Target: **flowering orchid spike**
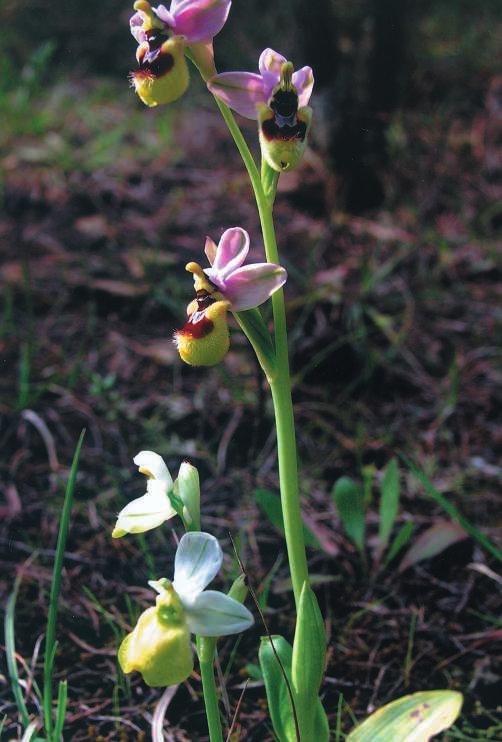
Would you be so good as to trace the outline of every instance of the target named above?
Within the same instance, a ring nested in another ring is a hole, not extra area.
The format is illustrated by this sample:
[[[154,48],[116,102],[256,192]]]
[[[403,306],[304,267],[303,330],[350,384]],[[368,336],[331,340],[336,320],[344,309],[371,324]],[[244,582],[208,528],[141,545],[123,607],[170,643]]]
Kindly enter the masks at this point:
[[[155,607],[149,608],[141,615],[135,628],[123,641],[119,649],[118,658],[122,669],[126,674],[135,670],[141,672],[146,683],[154,687],[179,683],[188,677],[194,667],[189,633],[196,633],[202,636],[218,636],[239,633],[250,627],[254,621],[252,614],[238,601],[220,592],[204,589],[215,577],[221,566],[223,557],[220,545],[214,537],[204,532],[189,532],[181,538],[176,554],[174,578],[172,582],[165,578],[148,583],[158,594]]]
[[[273,169],[280,172],[291,170],[297,163],[305,150],[308,131],[311,124],[312,112],[308,105],[314,82],[313,73],[311,67],[304,67],[294,73],[293,64],[272,49],[265,49],[260,57],[259,66],[260,74],[241,72],[222,73],[211,77],[207,84],[211,92],[243,116],[258,120],[260,140],[263,156]]]
[[[182,96],[188,86],[189,75],[184,52],[188,52],[206,74],[211,74],[215,72],[212,48],[212,39],[222,28],[227,18],[232,0],[172,0],[169,11],[163,4],[153,8],[147,0],[136,0],[134,7],[135,12],[130,20],[131,33],[139,45],[136,53],[139,69],[131,73],[131,82],[142,101],[150,107],[171,102]]]
[[[112,538],[119,538],[129,533],[141,533],[154,528],[176,515],[176,511],[172,506],[169,497],[169,493],[173,488],[173,481],[169,471],[162,458],[156,453],[149,451],[142,451],[134,458],[134,462],[138,467],[140,472],[148,477],[146,494],[134,500],[124,507],[119,514],[115,527],[112,533]]]

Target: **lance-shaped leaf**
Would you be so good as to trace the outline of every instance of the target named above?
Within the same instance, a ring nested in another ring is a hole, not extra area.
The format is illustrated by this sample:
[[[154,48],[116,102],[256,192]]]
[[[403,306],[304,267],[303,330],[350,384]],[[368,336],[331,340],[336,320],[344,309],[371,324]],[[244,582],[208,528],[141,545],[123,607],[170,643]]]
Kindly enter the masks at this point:
[[[399,484],[399,472],[396,458],[394,458],[390,460],[385,469],[381,484],[381,490],[379,514],[379,543],[377,551],[377,557],[379,559],[387,546],[392,529],[398,513],[400,489]]]
[[[379,709],[361,724],[356,727],[346,738],[346,742],[389,742],[393,740],[401,742],[427,742],[432,737],[451,726],[459,714],[462,704],[463,698],[460,693],[453,691],[425,691],[405,696]]]
[[[337,480],[333,492],[333,496],[338,513],[347,534],[362,554],[364,552],[365,520],[364,494],[361,487],[354,482],[351,478],[344,476]]]
[[[265,684],[270,715],[275,733],[281,742],[296,742],[296,737],[292,702],[296,706],[291,675],[291,667],[293,650],[291,646],[282,636],[273,635],[270,641],[269,637],[262,637],[259,652],[259,660]],[[293,697],[293,702],[290,696],[284,676],[286,674]]]
[[[298,702],[293,685],[291,668],[293,653],[291,645],[281,636],[272,635],[273,649],[269,637],[263,637],[260,645],[259,656],[260,665],[265,683],[270,714],[274,730],[280,742],[297,742],[292,705],[284,676],[285,671],[292,692],[295,709],[298,709]],[[314,702],[315,708],[313,739],[317,742],[329,742],[329,727],[327,718],[320,699],[316,698]],[[279,663],[275,653],[280,658],[281,666]]]
[[[326,631],[316,596],[306,581],[303,586],[299,601],[297,622],[293,646],[292,667],[292,679],[298,701],[298,714],[302,740],[312,738],[314,721],[316,713],[316,702],[324,672],[326,649]]]

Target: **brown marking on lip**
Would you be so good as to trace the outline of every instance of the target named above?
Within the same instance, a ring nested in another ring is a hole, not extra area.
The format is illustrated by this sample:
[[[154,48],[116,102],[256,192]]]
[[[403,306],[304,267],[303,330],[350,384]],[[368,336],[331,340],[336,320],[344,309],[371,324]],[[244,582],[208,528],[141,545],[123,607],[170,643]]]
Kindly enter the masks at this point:
[[[189,336],[195,339],[200,339],[205,337],[210,334],[214,327],[214,323],[206,317],[204,310],[195,312],[191,315],[183,327],[179,330],[177,334],[185,336]]]
[[[142,68],[147,70],[156,77],[161,77],[170,71],[174,65],[174,57],[169,53],[163,52],[159,49],[146,53],[141,64]]]
[[[278,140],[281,141],[285,141],[298,140],[302,142],[304,141],[306,135],[307,127],[305,123],[300,121],[293,125],[286,124],[282,126],[279,125],[275,118],[266,119],[262,124],[262,133],[268,141]]]

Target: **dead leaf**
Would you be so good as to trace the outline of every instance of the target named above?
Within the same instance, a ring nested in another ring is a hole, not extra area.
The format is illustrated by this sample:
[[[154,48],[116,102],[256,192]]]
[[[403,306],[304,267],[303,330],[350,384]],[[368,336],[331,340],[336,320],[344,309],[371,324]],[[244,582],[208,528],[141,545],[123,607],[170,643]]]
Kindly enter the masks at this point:
[[[468,535],[462,527],[456,522],[442,521],[438,522],[419,536],[415,542],[406,553],[399,566],[398,571],[402,572],[411,566],[423,560],[436,556],[451,545],[465,539]]]

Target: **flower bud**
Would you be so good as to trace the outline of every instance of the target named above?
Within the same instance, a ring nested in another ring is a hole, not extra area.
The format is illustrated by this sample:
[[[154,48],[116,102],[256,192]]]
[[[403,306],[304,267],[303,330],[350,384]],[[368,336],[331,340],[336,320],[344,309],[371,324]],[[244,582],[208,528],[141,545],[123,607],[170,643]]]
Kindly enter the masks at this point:
[[[180,467],[178,477],[175,483],[175,491],[183,503],[183,516],[188,530],[193,531],[200,531],[200,488],[199,475],[197,469],[188,462],[184,461]]]
[[[169,581],[162,579],[162,591],[156,600],[156,606],[148,609],[141,614],[133,631],[125,637],[119,649],[118,656],[119,663],[124,673],[139,671],[148,685],[154,687],[174,685],[184,681],[193,671],[193,660],[190,641],[190,633],[185,618],[184,610],[180,600]]]
[[[174,36],[169,39],[162,29],[154,28],[146,32],[147,39],[140,44],[136,54],[140,69],[133,71],[130,76],[132,84],[141,100],[148,106],[152,107],[174,101],[183,95],[189,85],[189,72],[184,54],[185,48],[185,40],[180,36]]]
[[[229,596],[238,602],[243,604],[245,601],[248,594],[248,589],[247,582],[245,574],[240,574],[234,581],[228,593]]]

